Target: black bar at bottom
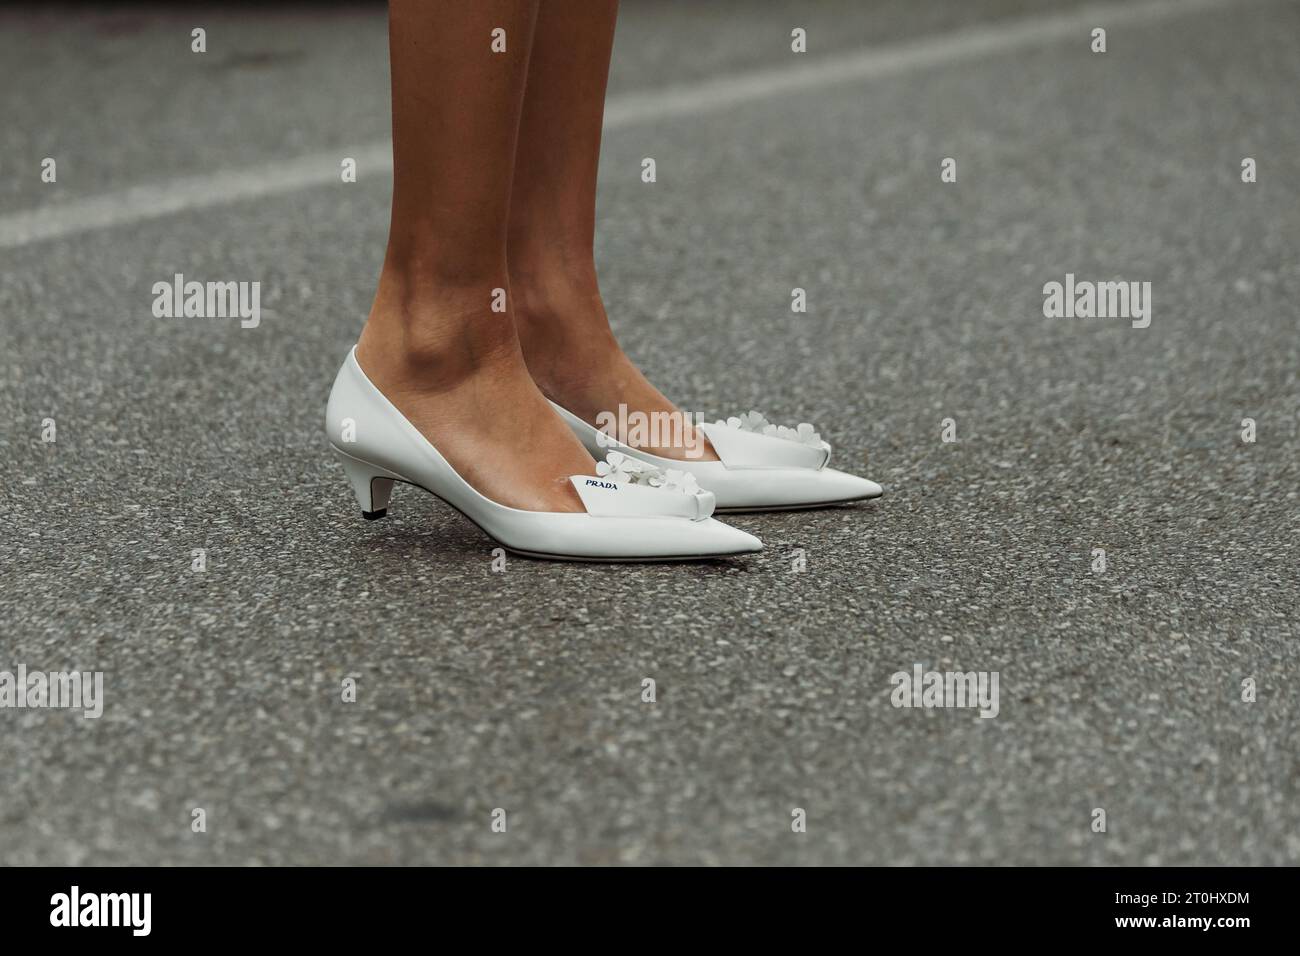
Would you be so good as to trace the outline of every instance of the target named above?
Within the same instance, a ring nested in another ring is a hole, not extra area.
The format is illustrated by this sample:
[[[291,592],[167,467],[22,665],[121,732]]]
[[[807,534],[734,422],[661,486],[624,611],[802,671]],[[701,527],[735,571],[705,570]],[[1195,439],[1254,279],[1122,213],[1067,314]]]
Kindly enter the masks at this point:
[[[234,869],[96,869],[0,869],[6,944],[28,939],[48,944],[73,935],[81,943],[158,941],[208,943],[285,940],[295,945],[369,943],[463,932],[485,943],[520,933],[537,945],[549,940],[608,945],[620,940],[666,946],[676,929],[698,944],[712,938],[733,947],[743,939],[771,945],[774,934],[801,936],[805,944],[838,937],[883,942],[895,933],[913,941],[1088,939],[1237,943],[1262,930],[1270,937],[1289,924],[1283,913],[1295,876],[1287,869],[823,869],[819,870],[665,869],[368,869],[346,868]]]

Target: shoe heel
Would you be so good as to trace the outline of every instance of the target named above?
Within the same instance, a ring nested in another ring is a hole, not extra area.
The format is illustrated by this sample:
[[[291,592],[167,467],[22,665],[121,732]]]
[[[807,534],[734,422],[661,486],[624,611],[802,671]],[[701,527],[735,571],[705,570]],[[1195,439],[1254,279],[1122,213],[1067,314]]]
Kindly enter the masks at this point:
[[[365,520],[377,520],[386,516],[396,476],[387,470],[355,458],[335,449],[335,454],[342,465]]]

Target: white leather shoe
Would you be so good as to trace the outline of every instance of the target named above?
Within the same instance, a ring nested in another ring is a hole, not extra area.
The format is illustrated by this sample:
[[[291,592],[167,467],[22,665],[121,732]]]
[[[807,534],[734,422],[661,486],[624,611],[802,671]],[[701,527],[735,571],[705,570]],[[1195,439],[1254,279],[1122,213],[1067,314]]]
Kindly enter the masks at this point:
[[[763,546],[758,538],[711,518],[715,502],[713,494],[693,488],[694,482],[669,481],[655,469],[631,474],[622,482],[599,476],[570,476],[586,513],[533,512],[512,508],[488,499],[467,483],[370,380],[356,361],[354,347],[340,368],[326,407],[326,430],[332,447],[343,467],[365,518],[373,520],[386,516],[395,481],[419,486],[457,509],[506,549],[519,554],[541,558],[607,561],[683,560],[758,552]],[[612,473],[609,465],[602,465],[601,473]]]
[[[664,470],[675,469],[693,474],[701,488],[714,492],[717,511],[759,511],[804,509],[876,498],[884,492],[880,485],[870,480],[826,467],[832,448],[807,424],[795,429],[773,426],[755,412],[723,422],[697,424],[718,454],[719,461],[670,460],[623,444],[560,406],[552,403],[590,452],[598,460],[612,449]]]

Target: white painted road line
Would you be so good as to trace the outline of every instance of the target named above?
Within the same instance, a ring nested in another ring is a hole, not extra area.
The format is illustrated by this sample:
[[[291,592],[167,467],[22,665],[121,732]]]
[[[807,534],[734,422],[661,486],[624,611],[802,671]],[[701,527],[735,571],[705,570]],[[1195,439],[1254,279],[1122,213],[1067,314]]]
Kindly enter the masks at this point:
[[[1100,26],[1106,29],[1247,2],[1252,0],[1149,0],[1082,7],[1054,14],[1037,15],[818,59],[799,66],[760,69],[663,90],[613,97],[606,103],[605,130],[615,130],[652,121],[699,115],[776,96],[864,80],[885,78],[1070,39],[1086,45],[1092,28]],[[245,167],[191,176],[109,192],[79,200],[0,215],[0,248],[8,248],[296,190],[339,181],[341,158],[351,155],[366,174],[391,174],[391,145],[385,140],[357,150],[324,151]]]

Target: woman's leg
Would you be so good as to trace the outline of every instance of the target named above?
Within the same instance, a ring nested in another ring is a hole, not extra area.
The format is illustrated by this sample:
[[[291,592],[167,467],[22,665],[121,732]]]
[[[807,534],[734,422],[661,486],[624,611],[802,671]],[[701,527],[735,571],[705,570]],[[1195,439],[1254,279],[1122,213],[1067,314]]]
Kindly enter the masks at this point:
[[[509,218],[508,261],[516,324],[529,370],[546,395],[594,425],[599,411],[618,413],[619,404],[643,413],[674,413],[678,410],[642,374],[620,348],[611,331],[599,291],[593,255],[596,185],[605,95],[618,0],[589,0],[581,3],[543,2],[538,13],[524,101]],[[715,458],[705,440],[690,428],[686,441],[674,447],[646,445],[647,450],[672,457]]]
[[[474,488],[500,503],[530,510],[583,510],[567,476],[594,473],[593,461],[533,383],[522,356],[512,314],[506,258],[507,222],[519,120],[538,0],[389,0],[394,182],[389,242],[375,300],[358,346],[358,361],[372,380]],[[505,29],[506,52],[493,52],[492,33]],[[497,289],[507,290],[505,312],[492,311]]]

